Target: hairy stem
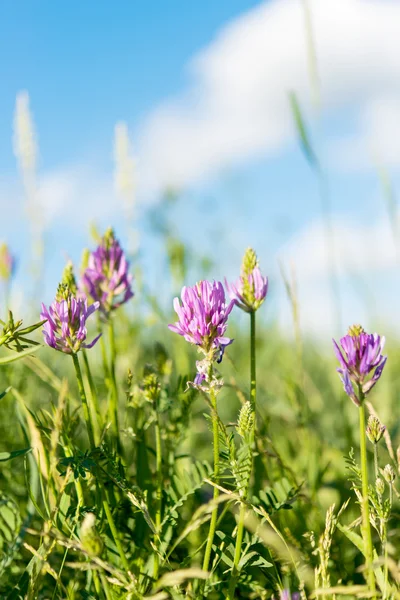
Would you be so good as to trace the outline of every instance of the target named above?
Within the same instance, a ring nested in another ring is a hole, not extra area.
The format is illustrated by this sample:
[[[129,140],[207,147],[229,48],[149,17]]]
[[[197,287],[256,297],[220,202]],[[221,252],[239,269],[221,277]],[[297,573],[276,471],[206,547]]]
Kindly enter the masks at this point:
[[[98,444],[100,437],[100,430],[102,422],[100,409],[97,392],[91,372],[89,362],[86,351],[83,351],[83,357],[87,379],[89,384],[91,400],[94,411],[96,416],[95,427],[95,439]]]
[[[105,495],[103,498],[103,506],[109,526],[121,560],[122,564],[126,571],[129,571],[129,564],[125,555],[114,520],[112,514],[107,496],[106,490],[104,490]]]
[[[251,433],[251,453],[253,449],[256,427],[256,318],[255,311],[250,312],[250,399],[253,415],[253,429]],[[240,559],[244,530],[244,523],[246,512],[246,505],[242,502],[240,509],[236,537],[234,557],[229,588],[229,599],[232,600],[234,598],[237,580],[239,572],[238,567]],[[248,481],[244,494],[244,499],[246,499],[248,494]],[[251,471],[253,470],[253,465]]]
[[[78,356],[74,353],[72,356],[76,373],[79,391],[82,403],[83,410],[88,432],[89,440],[92,451],[95,447],[93,429],[85,390],[84,387]],[[107,497],[103,497],[103,506],[109,526],[119,553],[124,568],[128,571],[129,567],[126,557],[121,544],[108,501]]]
[[[155,414],[156,414],[155,432],[156,436],[156,463],[157,485],[157,499],[156,506],[155,525],[156,523],[155,545],[157,545],[160,534],[162,507],[162,487],[163,483],[162,466],[162,456],[161,433],[158,410],[156,406]],[[159,557],[156,552],[154,559],[154,579],[157,581],[159,573]]]
[[[115,437],[117,441],[117,447],[120,448],[119,431],[118,404],[118,390],[117,386],[115,370],[116,356],[116,350],[114,326],[112,318],[110,318],[109,327],[110,356],[110,366],[111,392],[110,412],[114,430]]]
[[[373,594],[373,598],[376,598],[375,578],[373,568],[373,551],[369,511],[368,488],[368,479],[367,456],[366,444],[365,421],[365,410],[364,395],[360,389],[359,426],[360,424],[360,450],[361,464],[362,486],[362,527],[365,549],[366,562],[368,575],[368,582],[370,589]]]
[[[215,393],[212,387],[210,390],[211,416],[212,416],[213,438],[214,466],[214,474],[213,478],[215,483],[219,483],[219,420],[217,410],[217,401]],[[216,528],[218,513],[218,505],[212,511],[209,530],[203,562],[203,570],[208,571],[214,537]],[[218,488],[214,487],[213,494],[214,501],[218,498],[219,494]],[[209,382],[212,383],[212,375],[213,369],[211,364],[209,376]]]
[[[95,441],[93,427],[90,412],[84,387],[83,379],[78,357],[77,353],[72,353],[72,357],[76,374],[79,392],[82,404],[83,412],[86,424],[91,450],[95,449]]]

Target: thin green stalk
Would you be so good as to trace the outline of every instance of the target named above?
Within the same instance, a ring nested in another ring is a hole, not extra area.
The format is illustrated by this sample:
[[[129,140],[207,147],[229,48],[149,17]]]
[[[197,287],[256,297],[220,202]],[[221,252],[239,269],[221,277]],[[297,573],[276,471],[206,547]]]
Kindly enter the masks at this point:
[[[79,392],[81,397],[83,410],[88,432],[91,449],[92,451],[95,447],[93,429],[85,391],[78,357],[76,353],[72,353],[73,360],[78,383]],[[103,506],[109,526],[119,553],[122,563],[127,571],[129,570],[129,565],[124,552],[122,546],[112,515],[108,500],[105,496],[103,499]]]
[[[158,541],[160,534],[162,507],[162,487],[163,483],[162,468],[162,456],[161,433],[159,418],[157,407],[155,407],[156,421],[155,425],[156,443],[156,462],[157,484],[157,496],[155,521],[156,531],[154,542],[157,547]],[[154,570],[153,575],[156,582],[158,580],[159,572],[159,556],[156,552],[154,559]]]
[[[101,590],[99,577],[97,572],[95,571],[97,570],[93,570],[93,578],[95,590],[98,598],[100,598]]]
[[[105,595],[107,600],[113,600],[113,596],[110,590],[108,582],[106,577],[103,572],[100,572],[100,578],[104,589]]]
[[[108,499],[107,497],[103,497],[103,506],[107,519],[108,523],[122,563],[126,571],[129,571],[129,565],[121,543],[115,523],[113,518]],[[107,494],[106,490],[104,494]]]
[[[118,405],[118,391],[115,372],[116,354],[115,334],[114,330],[114,326],[112,318],[110,318],[109,325],[110,358],[110,375],[112,392],[111,396],[110,409],[111,417],[117,442],[118,447],[120,447],[119,432]]]
[[[102,421],[101,416],[100,409],[97,392],[92,375],[86,351],[83,351],[83,357],[87,379],[89,384],[92,406],[96,415],[95,428],[95,437],[97,444],[100,438],[100,430]]]
[[[375,474],[375,478],[376,480],[379,476],[379,472],[378,455],[378,450],[377,443],[375,443],[373,444],[374,452],[374,464]]]
[[[256,428],[256,314],[254,310],[250,314],[250,376],[251,380],[250,395],[250,400],[252,405],[253,411],[254,420],[253,433]]]
[[[365,425],[365,410],[364,395],[360,389],[359,426],[360,424],[360,451],[361,465],[362,487],[362,528],[365,547],[366,562],[368,574],[368,584],[373,594],[373,598],[376,598],[376,593],[375,578],[373,568],[373,551],[369,511],[368,488],[368,477],[367,458]]]
[[[95,442],[92,422],[91,419],[90,412],[84,387],[82,375],[78,357],[76,353],[72,353],[72,357],[75,369],[80,397],[82,402],[82,406],[88,434],[91,450],[95,449]]]
[[[253,449],[256,427],[256,320],[255,311],[250,312],[250,399],[253,415],[253,429],[251,433],[251,453]],[[241,553],[244,530],[244,523],[246,512],[246,506],[243,501],[241,505],[238,522],[235,546],[234,559],[231,573],[231,577],[229,587],[229,598],[233,600],[235,593],[236,585],[239,572],[238,569]],[[248,494],[248,484],[243,498],[246,499]],[[252,465],[251,472],[253,469],[253,458]]]
[[[214,462],[214,473],[213,478],[215,483],[219,483],[219,420],[217,410],[217,399],[214,391],[211,387],[210,393],[211,413],[212,418],[213,436]],[[203,570],[208,571],[214,537],[216,528],[218,513],[218,505],[212,511],[206,548],[203,561]],[[218,488],[214,486],[213,495],[214,500],[218,499],[219,493]],[[212,382],[212,367],[211,365],[209,381]]]

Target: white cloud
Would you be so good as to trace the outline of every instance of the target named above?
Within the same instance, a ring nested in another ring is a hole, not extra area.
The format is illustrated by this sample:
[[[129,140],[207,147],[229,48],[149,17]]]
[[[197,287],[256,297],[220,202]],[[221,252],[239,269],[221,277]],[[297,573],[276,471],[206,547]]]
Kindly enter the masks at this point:
[[[379,218],[373,224],[365,225],[356,221],[350,222],[348,218],[338,216],[333,220],[334,252],[335,271],[339,288],[339,301],[342,318],[342,328],[354,322],[362,322],[366,327],[375,326],[383,321],[391,332],[400,332],[397,301],[400,290],[400,279],[398,273],[399,257],[391,228],[387,219]],[[338,299],[333,296],[331,284],[332,263],[327,250],[325,225],[320,221],[315,221],[304,228],[279,250],[275,259],[284,265],[286,271],[293,269],[298,286],[298,297],[300,308],[300,318],[303,331],[325,338],[340,334],[336,320],[335,304]],[[288,304],[283,297],[283,288],[279,304],[279,321],[284,329],[291,329],[291,320]]]
[[[119,216],[122,206],[114,191],[112,174],[102,173],[88,167],[76,165],[72,166],[61,166],[52,170],[46,170],[37,177],[37,192],[34,202],[36,212],[42,223],[44,229],[61,224],[67,228],[81,229],[86,228],[90,221],[101,222],[114,216],[117,210]],[[26,211],[26,200],[24,196],[22,181],[9,177],[0,180],[0,209],[7,219],[11,219],[29,217]]]
[[[369,224],[364,225],[357,221],[352,222],[347,218],[334,217],[332,226],[335,270],[342,276],[357,273],[361,274],[369,272],[388,270],[394,268],[398,265],[398,257],[392,229],[387,219],[383,217]],[[320,221],[314,221],[299,232],[286,244],[279,250],[278,257],[284,264],[293,264],[300,281],[307,281],[322,277],[331,270],[332,254],[327,243],[328,236],[325,225]]]
[[[142,187],[147,191],[158,191],[168,185],[180,187],[191,184],[230,166],[261,154],[278,152],[294,132],[287,96],[290,90],[295,90],[306,110],[310,108],[310,87],[306,48],[307,44],[301,0],[272,0],[261,5],[239,17],[221,29],[212,43],[193,57],[189,64],[190,83],[180,96],[162,104],[150,115],[141,132],[140,161]],[[400,4],[394,0],[314,0],[310,2],[324,106],[330,112],[337,107],[348,107],[362,110],[369,125],[368,112],[377,117],[373,107],[378,98],[391,98],[400,103],[400,37],[397,32],[400,19]],[[388,121],[386,131],[390,133],[392,118],[389,109],[382,107]],[[384,146],[388,136],[379,142]]]

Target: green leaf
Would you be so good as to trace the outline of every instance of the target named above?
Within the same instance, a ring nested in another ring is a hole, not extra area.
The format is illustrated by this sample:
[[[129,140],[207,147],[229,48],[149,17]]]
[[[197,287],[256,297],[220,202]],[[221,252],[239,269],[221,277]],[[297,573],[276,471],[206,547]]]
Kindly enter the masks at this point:
[[[289,96],[291,107],[295,123],[301,146],[306,158],[309,163],[311,167],[318,170],[319,166],[318,160],[315,154],[311,144],[301,110],[295,93],[291,92]]]
[[[43,347],[43,345],[39,345],[28,349],[19,353],[13,354],[12,356],[8,357],[8,356],[0,359],[0,365],[8,364],[19,360],[23,358],[36,352]]]
[[[11,452],[0,452],[0,462],[4,462],[20,456],[22,456],[26,454],[31,451],[31,447]]]
[[[6,390],[1,393],[0,394],[0,401],[12,388],[12,386],[9,386]]]

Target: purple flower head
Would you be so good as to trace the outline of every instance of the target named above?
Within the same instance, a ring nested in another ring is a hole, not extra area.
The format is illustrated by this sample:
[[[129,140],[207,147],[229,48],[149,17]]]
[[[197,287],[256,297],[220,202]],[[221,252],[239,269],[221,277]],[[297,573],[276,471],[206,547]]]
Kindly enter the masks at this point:
[[[343,384],[345,392],[350,396],[355,403],[359,405],[360,401],[355,392],[353,385],[360,389],[364,395],[370,391],[379,379],[386,363],[387,357],[382,355],[385,339],[377,334],[369,334],[364,331],[360,325],[349,328],[348,334],[340,339],[340,346],[333,339],[334,350],[341,367],[337,369]]]
[[[104,315],[108,316],[111,311],[116,309],[134,296],[131,286],[133,276],[128,273],[129,265],[124,252],[121,247],[112,230],[110,228],[104,235],[100,244],[95,251],[91,253],[88,260],[88,264],[84,272],[79,286],[81,291],[91,297],[94,301],[99,303],[100,309]]]
[[[241,274],[238,280],[234,283],[229,284],[225,278],[225,285],[229,295],[241,309],[247,312],[254,312],[261,306],[267,294],[268,288],[268,278],[262,275],[258,265],[258,260],[254,250],[248,248],[245,253],[242,264]]]
[[[11,253],[7,244],[3,242],[0,246],[0,279],[5,281],[9,281],[12,277],[14,275],[16,263],[14,256]]]
[[[234,341],[224,335],[226,330],[228,317],[235,303],[231,301],[227,306],[222,282],[201,281],[192,287],[183,287],[181,294],[181,304],[178,298],[174,298],[174,307],[179,319],[177,323],[168,325],[170,330],[181,335],[189,342],[198,346],[207,354],[214,351],[214,358],[220,363],[226,346]]]
[[[82,348],[91,348],[98,340],[101,334],[88,344],[84,343],[87,335],[86,320],[100,307],[98,302],[93,303],[89,308],[87,305],[87,300],[82,298],[78,298],[66,293],[63,299],[57,298],[48,309],[44,304],[42,304],[41,319],[48,319],[43,326],[43,332],[45,343],[56,350],[70,354],[76,353]]]
[[[292,594],[291,593],[289,589],[285,589],[281,591],[280,596],[280,600],[300,600],[301,596],[299,592],[296,592]]]

